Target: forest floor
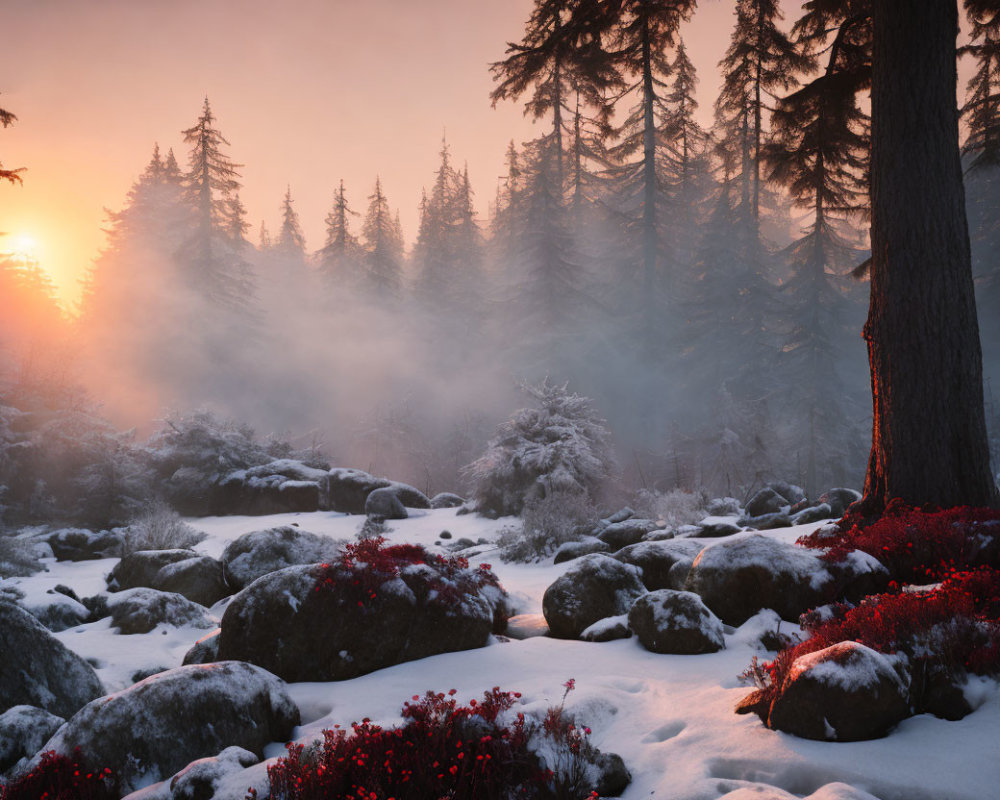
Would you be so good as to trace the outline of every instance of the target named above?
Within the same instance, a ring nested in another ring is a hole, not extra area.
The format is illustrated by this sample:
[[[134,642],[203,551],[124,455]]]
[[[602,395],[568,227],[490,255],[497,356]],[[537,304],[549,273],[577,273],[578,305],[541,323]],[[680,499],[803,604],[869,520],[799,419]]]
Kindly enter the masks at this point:
[[[769,658],[756,641],[771,618],[764,612],[726,635],[726,650],[705,656],[659,655],[646,651],[635,638],[598,644],[541,637],[519,640],[492,639],[486,648],[431,657],[342,682],[292,684],[289,689],[303,716],[295,739],[303,743],[319,737],[321,730],[367,718],[384,727],[399,724],[402,703],[427,691],[457,690],[457,699],[467,701],[494,687],[521,692],[526,712],[560,703],[568,678],[577,684],[565,703],[581,725],[590,726],[595,746],[621,755],[633,777],[624,800],[783,800],[806,797],[818,800],[982,800],[1000,795],[1000,687],[988,681],[969,687],[980,707],[961,721],[949,722],[925,714],[906,719],[884,739],[854,743],[812,742],[766,729],[755,716],[735,716],[732,708],[749,690],[738,678],[754,657]],[[410,519],[390,522],[389,542],[418,542],[439,553],[440,531],[487,542],[466,553],[471,564],[490,563],[521,613],[541,613],[542,593],[570,564],[502,564],[493,541],[510,519],[491,521],[449,510],[410,511]],[[205,630],[162,626],[147,634],[120,636],[106,619],[55,634],[68,647],[97,664],[97,672],[109,693],[128,687],[137,671],[175,667]],[[187,520],[209,536],[194,549],[219,558],[226,544],[246,532],[295,523],[307,531],[345,540],[354,538],[363,518],[328,512],[257,517],[218,517]],[[48,571],[13,581],[29,596],[39,600],[58,583],[70,586],[80,597],[106,590],[104,578],[116,559],[75,563],[47,561]],[[217,800],[243,800],[249,786],[265,789],[267,761],[226,777]],[[817,524],[766,533],[787,542],[815,529]],[[273,759],[284,754],[283,743],[273,743],[265,753]],[[220,618],[228,598],[211,609]],[[154,797],[155,789],[136,793]],[[783,633],[797,632],[783,624]]]

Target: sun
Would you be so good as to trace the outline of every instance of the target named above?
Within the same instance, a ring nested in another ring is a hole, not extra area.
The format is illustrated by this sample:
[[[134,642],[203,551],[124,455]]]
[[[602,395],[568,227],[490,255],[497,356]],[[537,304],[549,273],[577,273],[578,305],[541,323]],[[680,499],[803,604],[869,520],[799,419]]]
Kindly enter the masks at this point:
[[[10,241],[11,251],[15,254],[30,260],[36,260],[38,252],[38,242],[32,235],[25,233],[20,233],[13,236]]]

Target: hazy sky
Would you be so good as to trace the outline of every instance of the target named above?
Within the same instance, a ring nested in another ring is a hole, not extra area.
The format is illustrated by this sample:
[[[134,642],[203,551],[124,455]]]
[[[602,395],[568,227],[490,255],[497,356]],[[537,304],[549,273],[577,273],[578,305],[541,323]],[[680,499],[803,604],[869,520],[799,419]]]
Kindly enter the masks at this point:
[[[255,229],[263,218],[273,232],[286,185],[290,186],[311,250],[322,246],[325,219],[337,181],[343,177],[351,204],[362,213],[378,173],[392,205],[399,208],[408,242],[414,238],[421,187],[431,183],[444,130],[457,163],[468,162],[480,212],[485,216],[510,138],[520,142],[535,136],[518,103],[490,108],[488,63],[502,58],[506,41],[519,39],[533,0],[206,0],[4,0],[5,42],[0,52],[0,105],[19,116],[16,125],[0,132],[0,160],[6,168],[27,166],[23,187],[0,186],[0,230],[35,239],[40,262],[53,275],[65,300],[75,298],[78,281],[103,243],[104,208],[119,209],[132,182],[147,163],[154,143],[174,148],[183,167],[187,157],[179,132],[195,123],[207,94],[234,159],[243,165],[243,197]],[[724,0],[704,0],[694,19],[682,32],[701,79],[702,120],[708,123],[718,79],[715,72],[732,27],[732,4]]]

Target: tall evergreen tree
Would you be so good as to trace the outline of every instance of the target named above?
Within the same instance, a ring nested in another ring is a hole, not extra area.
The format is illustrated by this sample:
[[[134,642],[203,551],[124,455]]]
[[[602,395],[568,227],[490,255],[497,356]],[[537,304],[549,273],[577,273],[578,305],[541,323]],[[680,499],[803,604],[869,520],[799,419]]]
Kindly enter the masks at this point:
[[[253,297],[253,282],[248,263],[234,250],[226,234],[229,200],[240,189],[238,165],[230,160],[223,150],[230,144],[215,126],[215,118],[206,97],[201,115],[195,125],[183,132],[184,141],[191,146],[188,172],[185,176],[185,187],[194,211],[193,231],[182,246],[182,257],[191,270],[190,280],[208,297],[220,305],[235,309],[246,308]]]
[[[998,491],[990,471],[983,403],[982,363],[971,267],[958,137],[956,91],[956,35],[958,23],[957,0],[928,0],[908,6],[904,13],[892,0],[873,0],[872,105],[872,235],[871,302],[865,333],[871,366],[874,416],[873,441],[861,510],[867,515],[878,515],[894,497],[914,505],[930,503],[943,507],[998,505]],[[1000,9],[995,0],[978,0],[977,5]],[[899,121],[921,119],[920,126],[901,125]]]
[[[398,220],[393,217],[386,197],[382,189],[380,178],[377,178],[373,192],[369,197],[369,204],[363,226],[363,241],[366,253],[366,273],[368,286],[379,298],[384,299],[397,296],[401,286],[402,276],[403,239]]]
[[[288,253],[294,253],[300,256],[304,256],[305,250],[305,240],[298,215],[293,206],[293,202],[289,186],[283,199],[281,209],[282,221],[278,236],[277,247],[281,250]]]
[[[341,180],[334,196],[333,206],[326,218],[326,238],[324,246],[318,253],[320,275],[329,287],[356,288],[360,285],[363,267],[361,246],[358,239],[351,231],[350,221],[352,217],[359,217],[359,213],[352,209],[347,200],[343,180]]]

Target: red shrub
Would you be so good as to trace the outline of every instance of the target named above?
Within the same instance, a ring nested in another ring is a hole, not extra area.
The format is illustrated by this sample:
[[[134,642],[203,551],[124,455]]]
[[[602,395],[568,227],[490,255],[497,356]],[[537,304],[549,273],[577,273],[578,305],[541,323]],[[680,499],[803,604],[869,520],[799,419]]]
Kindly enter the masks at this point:
[[[323,565],[323,573],[316,591],[324,587],[346,590],[352,593],[357,604],[362,606],[377,596],[378,589],[387,581],[399,576],[406,567],[426,564],[434,569],[430,583],[430,588],[443,603],[459,603],[465,595],[477,593],[486,586],[501,587],[489,564],[481,564],[476,570],[470,570],[467,559],[429,553],[422,545],[402,544],[386,546],[384,537],[378,536],[347,544],[338,562]]]
[[[822,558],[831,561],[841,561],[850,550],[860,550],[873,556],[886,566],[894,580],[901,583],[925,584],[939,581],[950,572],[981,565],[996,557],[989,547],[984,548],[985,538],[1000,537],[1000,510],[963,507],[933,511],[914,509],[895,501],[886,508],[883,516],[869,525],[848,516],[841,524],[841,530],[832,536],[819,531],[799,539],[798,544],[813,548],[829,548]]]
[[[269,767],[270,800],[402,800],[406,798],[452,798],[456,800],[511,800],[515,798],[568,798],[597,797],[544,767],[528,745],[535,734],[547,737],[567,753],[579,754],[589,730],[581,730],[562,718],[562,709],[551,710],[542,728],[527,722],[523,714],[509,714],[520,694],[493,689],[479,702],[473,700],[465,707],[453,700],[454,693],[429,693],[403,706],[404,726],[386,730],[366,720],[353,724],[350,732],[337,728],[323,732],[324,740],[313,747],[288,745],[288,755]],[[252,789],[247,798],[257,797]]]
[[[856,641],[885,654],[901,653],[907,655],[913,674],[959,677],[965,672],[1000,675],[1000,571],[984,567],[976,570],[950,574],[937,589],[925,592],[890,593],[868,597],[857,606],[837,605],[831,618],[812,614],[803,615],[802,623],[811,635],[809,639],[781,652],[773,661],[760,665],[755,662],[747,672],[758,684],[761,700],[768,706],[777,695],[794,659],[844,641]],[[915,697],[915,703],[919,709],[921,698]]]
[[[99,772],[89,771],[81,765],[82,759],[78,749],[72,758],[50,751],[42,754],[40,763],[32,770],[7,786],[0,784],[0,800],[115,800],[121,796],[117,780],[108,768]]]

